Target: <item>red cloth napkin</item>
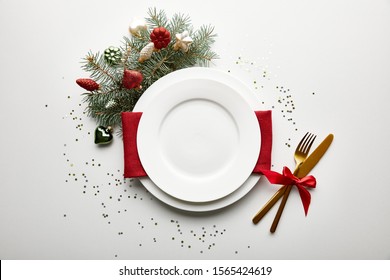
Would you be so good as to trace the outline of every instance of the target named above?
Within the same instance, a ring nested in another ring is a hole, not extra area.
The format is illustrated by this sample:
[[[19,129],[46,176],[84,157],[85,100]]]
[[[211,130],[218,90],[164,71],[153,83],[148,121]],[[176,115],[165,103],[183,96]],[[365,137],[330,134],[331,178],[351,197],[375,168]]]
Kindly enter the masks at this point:
[[[124,177],[129,178],[142,177],[147,175],[141,163],[138,152],[137,145],[137,132],[140,119],[142,115],[142,112],[122,112],[122,126],[124,149]],[[271,164],[272,140],[272,116],[271,111],[255,111],[255,113],[259,123],[261,132],[261,146],[258,160],[253,171],[255,173],[261,173],[261,169],[270,170]]]

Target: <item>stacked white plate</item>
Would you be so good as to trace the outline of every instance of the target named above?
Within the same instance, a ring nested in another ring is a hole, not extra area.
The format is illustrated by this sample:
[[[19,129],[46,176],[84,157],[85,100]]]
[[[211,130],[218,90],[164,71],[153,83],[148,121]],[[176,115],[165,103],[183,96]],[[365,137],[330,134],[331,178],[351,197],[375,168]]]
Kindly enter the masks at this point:
[[[259,125],[254,110],[261,110],[259,101],[251,90],[241,82],[230,75],[221,71],[208,68],[194,67],[176,71],[160,79],[147,89],[137,103],[133,112],[143,112],[138,128],[137,143],[140,160],[148,176],[139,179],[149,192],[162,201],[172,206],[183,210],[199,212],[215,210],[232,204],[248,193],[261,177],[251,173],[257,161],[261,143]]]

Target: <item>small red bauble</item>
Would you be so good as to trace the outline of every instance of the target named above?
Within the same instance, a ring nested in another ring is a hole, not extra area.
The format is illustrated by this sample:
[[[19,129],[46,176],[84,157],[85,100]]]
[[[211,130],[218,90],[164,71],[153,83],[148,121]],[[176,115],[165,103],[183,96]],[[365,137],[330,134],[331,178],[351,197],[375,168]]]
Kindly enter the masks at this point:
[[[94,81],[94,80],[86,78],[79,78],[81,79],[77,79],[76,82],[79,86],[89,91],[93,91],[99,89],[99,84]]]
[[[171,40],[171,37],[170,32],[163,27],[156,27],[158,28],[154,28],[150,35],[150,38],[153,43],[154,43],[154,47],[157,49],[161,49],[167,47]]]
[[[123,87],[128,88],[126,89],[141,88],[141,85],[140,85],[143,79],[143,77],[142,73],[139,72],[134,70],[129,70],[125,69],[124,72],[122,83]]]

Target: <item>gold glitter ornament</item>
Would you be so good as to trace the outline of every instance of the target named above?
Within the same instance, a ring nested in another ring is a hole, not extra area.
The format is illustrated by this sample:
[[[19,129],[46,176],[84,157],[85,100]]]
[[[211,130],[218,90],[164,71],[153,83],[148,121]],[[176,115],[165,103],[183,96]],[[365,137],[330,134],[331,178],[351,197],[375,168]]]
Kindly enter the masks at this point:
[[[176,39],[176,41],[173,47],[176,51],[180,49],[183,52],[187,52],[191,43],[193,42],[192,38],[189,36],[189,32],[187,31],[185,31],[181,33],[175,35]]]
[[[155,49],[154,44],[153,42],[149,42],[140,52],[140,56],[138,61],[142,63],[143,62],[147,60],[151,57],[154,50]]]
[[[133,18],[130,23],[129,28],[129,32],[134,36],[139,37],[140,35],[141,30],[147,30],[147,26],[145,20],[141,18]]]

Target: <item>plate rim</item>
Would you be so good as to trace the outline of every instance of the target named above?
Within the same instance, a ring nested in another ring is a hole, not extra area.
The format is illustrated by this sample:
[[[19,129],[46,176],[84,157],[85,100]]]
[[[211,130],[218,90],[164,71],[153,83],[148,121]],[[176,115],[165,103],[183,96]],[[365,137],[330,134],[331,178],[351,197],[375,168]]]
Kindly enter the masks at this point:
[[[214,211],[228,206],[236,202],[245,196],[257,183],[260,179],[262,175],[252,173],[246,181],[234,192],[218,200],[202,203],[193,203],[177,199],[164,192],[147,176],[138,178],[142,185],[155,197],[164,203],[174,208],[191,212],[203,212]],[[177,70],[161,78],[151,85],[143,94],[134,107],[133,112],[143,112],[144,108],[153,97],[153,89],[159,87],[160,89],[165,86],[166,81],[177,75],[193,75],[203,77],[204,75],[220,79],[233,87],[240,88],[240,92],[250,105],[254,111],[258,110],[262,110],[260,100],[256,95],[249,87],[236,77],[219,69],[207,67],[191,67],[188,68]]]
[[[156,97],[148,104],[148,108],[144,112],[139,124],[137,139],[140,160],[150,179],[161,189],[168,194],[178,199],[192,202],[201,203],[223,198],[233,192],[241,186],[251,174],[258,159],[260,148],[260,133],[257,119],[250,105],[236,89],[208,76],[201,78],[188,75],[186,77],[176,78],[166,88],[157,90],[152,94]],[[237,153],[229,163],[213,176],[200,177],[201,182],[192,179],[195,175],[189,177],[180,175],[179,170],[170,165],[165,165],[166,160],[161,152],[159,133],[161,132],[163,121],[173,108],[185,102],[189,102],[200,99],[207,100],[219,105],[231,116],[238,130],[238,138],[243,140],[237,142]],[[201,90],[189,90],[186,95],[176,87],[187,89],[196,87]],[[207,84],[210,88],[217,89],[211,95],[202,89],[207,89]],[[161,163],[157,168],[156,163]],[[204,84],[199,84],[200,80]],[[212,188],[212,192],[208,191]]]

